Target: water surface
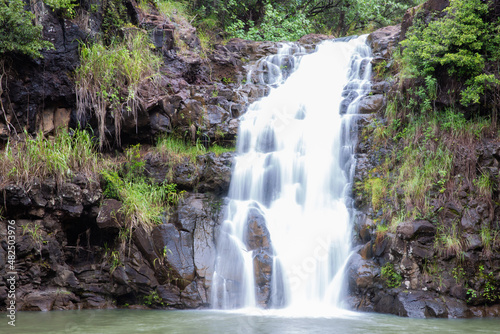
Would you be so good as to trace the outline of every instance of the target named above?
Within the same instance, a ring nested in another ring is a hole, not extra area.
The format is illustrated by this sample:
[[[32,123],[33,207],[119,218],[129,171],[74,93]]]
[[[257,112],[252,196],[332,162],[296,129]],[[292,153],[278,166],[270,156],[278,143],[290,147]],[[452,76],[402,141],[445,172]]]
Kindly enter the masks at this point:
[[[213,333],[260,334],[339,333],[343,334],[360,333],[366,334],[371,333],[397,334],[410,333],[500,333],[500,319],[411,319],[385,315],[349,312],[339,312],[333,316],[310,317],[284,316],[278,311],[231,312],[223,311],[171,311],[149,310],[80,310],[82,311],[17,312],[16,328],[9,326],[4,313],[1,317],[0,333],[51,333],[125,334],[130,333],[145,333],[158,334],[171,333],[188,334]]]

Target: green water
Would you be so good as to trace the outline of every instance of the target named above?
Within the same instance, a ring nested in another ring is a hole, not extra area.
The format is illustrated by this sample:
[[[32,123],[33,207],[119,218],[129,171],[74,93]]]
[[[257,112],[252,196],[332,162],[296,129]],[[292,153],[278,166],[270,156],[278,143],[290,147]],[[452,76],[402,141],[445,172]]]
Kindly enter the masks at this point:
[[[0,333],[83,333],[102,334],[149,333],[178,333],[187,334],[214,333],[259,334],[336,333],[344,334],[357,333],[382,333],[386,334],[397,333],[500,333],[500,319],[469,319],[465,320],[431,319],[411,319],[385,315],[361,313],[345,313],[330,317],[291,317],[276,315],[250,315],[243,313],[212,311],[164,311],[122,310],[81,310],[83,311],[17,312],[16,327],[9,326],[5,314],[1,314]]]

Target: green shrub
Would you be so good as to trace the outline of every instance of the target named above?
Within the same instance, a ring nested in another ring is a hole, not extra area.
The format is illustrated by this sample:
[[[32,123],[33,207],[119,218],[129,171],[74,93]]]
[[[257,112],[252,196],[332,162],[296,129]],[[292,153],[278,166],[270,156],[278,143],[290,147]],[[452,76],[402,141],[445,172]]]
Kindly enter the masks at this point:
[[[481,96],[484,92],[485,88],[498,86],[500,82],[494,73],[485,73],[485,64],[489,61],[500,59],[499,49],[500,45],[499,26],[498,21],[488,22],[489,6],[488,2],[480,0],[451,0],[448,8],[444,9],[445,16],[434,20],[427,24],[422,20],[417,20],[407,33],[407,39],[400,43],[404,47],[402,60],[409,76],[434,79],[439,70],[445,70],[452,76],[460,78],[465,84],[465,89],[461,91],[461,103],[465,105],[472,103],[478,103]],[[433,96],[427,96],[431,101]]]
[[[265,7],[265,14],[261,23],[257,26],[252,20],[245,22],[237,19],[225,29],[231,36],[251,40],[257,40],[282,41],[280,40],[294,41],[307,34],[312,32],[312,24],[306,17],[304,13],[300,12],[296,13],[296,15],[290,16],[284,11],[280,11],[268,3]]]
[[[25,3],[21,0],[0,0],[0,55],[10,52],[25,54],[33,58],[38,58],[42,56],[40,52],[43,48],[53,49],[53,44],[48,41],[42,39],[42,26],[38,25],[34,25],[35,15],[24,9]]]
[[[480,265],[477,273],[475,279],[479,281],[482,288],[483,289],[477,290],[469,288],[467,292],[468,297],[467,302],[469,303],[473,302],[477,298],[484,298],[486,301],[486,303],[494,303],[500,301],[500,280],[496,279],[493,271],[486,273],[483,265]]]
[[[127,8],[126,8],[123,0],[102,0],[102,10],[104,14],[103,17],[101,29],[102,33],[101,35],[103,39],[106,43],[110,43],[115,40],[121,28],[124,27],[127,22]]]
[[[387,263],[382,267],[381,268],[381,275],[382,277],[385,281],[386,285],[390,288],[396,288],[400,286],[402,282],[402,277],[395,269],[393,264],[391,263]]]
[[[149,306],[149,307],[157,305],[160,306],[164,306],[164,304],[161,298],[158,294],[157,291],[152,291],[147,295],[143,296],[143,299],[144,305]]]
[[[69,18],[74,18],[76,14],[75,9],[73,9],[79,5],[76,3],[72,3],[72,0],[43,0],[46,4],[52,8],[57,10],[61,10],[63,13],[63,15]]]

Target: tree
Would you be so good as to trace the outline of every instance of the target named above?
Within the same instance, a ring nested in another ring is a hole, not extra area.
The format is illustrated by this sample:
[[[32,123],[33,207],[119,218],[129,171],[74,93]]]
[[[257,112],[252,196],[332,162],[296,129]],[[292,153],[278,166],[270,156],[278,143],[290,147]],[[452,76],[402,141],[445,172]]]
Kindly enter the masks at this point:
[[[436,73],[445,70],[451,76],[464,83],[465,88],[460,91],[462,105],[478,103],[486,88],[490,88],[496,91],[500,83],[498,76],[498,60],[500,60],[500,26],[498,20],[490,20],[489,13],[489,1],[477,0],[450,0],[450,6],[444,10],[445,16],[434,20],[426,24],[423,20],[417,21],[407,34],[407,39],[402,41],[403,53],[403,60],[408,71],[413,77],[436,77]],[[485,66],[489,63],[496,63],[497,66]]]
[[[33,23],[35,18],[34,14],[24,9],[24,2],[21,0],[0,0],[0,55],[11,52],[25,54],[33,58],[37,58],[41,57],[40,51],[44,48],[54,48],[51,42],[42,39],[42,27]]]
[[[330,32],[340,37],[357,31],[361,31],[371,28],[376,28],[395,23],[400,20],[407,8],[415,5],[422,0],[404,0],[400,1],[394,0],[248,0],[238,1],[234,0],[224,1],[195,0],[192,4],[192,10],[200,12],[202,16],[215,15],[223,27],[231,33],[241,37],[246,33],[246,38],[270,39],[265,36],[272,21],[275,33],[282,26],[293,31],[305,25],[303,31]],[[288,35],[285,32],[277,35]]]

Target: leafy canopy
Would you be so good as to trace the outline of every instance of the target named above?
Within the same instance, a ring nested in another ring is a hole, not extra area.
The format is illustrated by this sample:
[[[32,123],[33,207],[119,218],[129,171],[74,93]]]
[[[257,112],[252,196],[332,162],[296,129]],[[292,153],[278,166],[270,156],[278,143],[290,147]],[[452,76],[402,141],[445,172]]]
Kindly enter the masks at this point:
[[[215,18],[220,24],[231,36],[259,40],[295,40],[310,32],[323,32],[343,36],[357,32],[369,30],[399,22],[407,8],[414,6],[424,0],[286,0],[244,0],[240,1],[232,0],[225,1],[215,0],[198,0],[189,2],[191,10],[199,17],[208,18]]]

